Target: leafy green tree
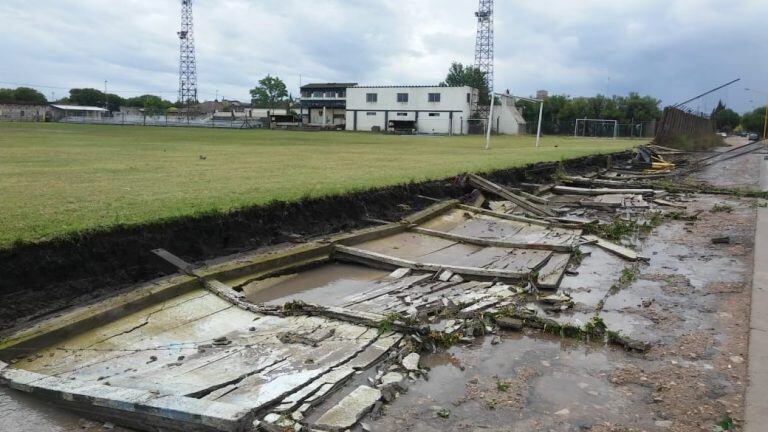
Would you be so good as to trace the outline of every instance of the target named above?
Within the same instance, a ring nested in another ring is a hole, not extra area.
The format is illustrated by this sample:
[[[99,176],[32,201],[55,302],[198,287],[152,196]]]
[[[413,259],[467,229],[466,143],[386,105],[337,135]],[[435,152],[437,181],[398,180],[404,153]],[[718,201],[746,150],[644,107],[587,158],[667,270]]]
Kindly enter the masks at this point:
[[[161,114],[167,111],[171,107],[173,106],[173,103],[158,96],[149,94],[145,94],[137,97],[129,98],[124,101],[124,105],[126,106],[144,109],[145,114],[152,116]]]
[[[741,124],[741,116],[731,109],[726,107],[722,101],[719,101],[711,116],[717,131],[731,132]]]
[[[34,89],[26,87],[19,87],[15,89],[0,89],[0,100],[10,102],[27,102],[32,103],[45,104],[48,102],[45,96],[40,92]]]
[[[255,107],[264,108],[269,108],[274,110],[276,106],[287,104],[289,95],[285,83],[279,78],[268,75],[259,81],[259,85],[250,91],[252,102]]]
[[[490,95],[487,78],[483,72],[479,68],[469,65],[464,65],[457,62],[453,62],[450,68],[447,76],[445,80],[441,85],[454,86],[469,86],[479,91],[479,104],[482,106],[489,105]]]
[[[743,115],[741,121],[741,125],[743,129],[748,132],[757,133],[760,135],[763,133],[765,125],[766,107],[761,107]]]
[[[120,106],[124,105],[124,100],[119,95],[113,94],[109,94],[105,97],[104,92],[91,88],[85,88],[81,89],[71,89],[69,97],[64,100],[64,102],[70,103],[78,105],[104,107],[106,101],[108,101],[108,109],[111,111],[119,111]]]

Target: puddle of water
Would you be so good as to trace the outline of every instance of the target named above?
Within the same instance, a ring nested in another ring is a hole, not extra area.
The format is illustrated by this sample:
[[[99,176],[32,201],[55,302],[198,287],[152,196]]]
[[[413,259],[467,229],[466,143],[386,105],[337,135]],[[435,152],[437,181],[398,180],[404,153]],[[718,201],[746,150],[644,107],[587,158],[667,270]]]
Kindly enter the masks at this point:
[[[547,336],[537,337],[505,334],[503,343],[493,346],[488,339],[471,346],[454,347],[447,351],[424,356],[421,364],[431,368],[428,381],[418,381],[388,408],[384,418],[371,423],[373,431],[481,430],[527,431],[534,430],[580,430],[608,421],[653,430],[653,414],[641,402],[642,394],[633,396],[619,391],[610,384],[608,377],[614,366],[621,361],[623,353],[603,346],[593,346]],[[441,418],[435,414],[442,408],[450,411],[448,418]]]
[[[254,282],[245,286],[243,291],[249,301],[256,303],[281,304],[299,299],[305,302],[324,305],[335,305],[335,301],[365,290],[388,275],[388,272],[357,265],[338,263],[332,263],[295,274],[276,277]]]
[[[638,280],[632,284],[629,288],[622,290],[615,294],[608,297],[607,298],[603,308],[604,311],[620,311],[626,309],[632,309],[637,310],[643,307],[643,302],[656,301],[667,298],[662,289],[660,282],[645,280]]]
[[[627,262],[595,246],[582,246],[581,250],[589,255],[585,257],[577,270],[580,275],[572,277],[565,277],[560,286],[560,290],[569,293],[575,303],[579,303],[591,309],[595,308],[611,287],[620,277],[622,270],[627,266]]]
[[[363,243],[355,247],[378,253],[393,256],[405,259],[413,260],[438,251],[457,245],[457,242],[422,234],[410,233],[401,233],[391,236]]]
[[[684,226],[680,224],[668,224],[658,228],[654,238],[660,238],[666,241],[648,242],[643,249],[643,254],[651,258],[650,267],[656,273],[680,274],[687,277],[695,288],[702,289],[709,283],[714,281],[729,282],[741,282],[746,271],[743,261],[723,254],[723,256],[709,255],[704,260],[701,251],[695,251],[688,245],[678,243],[675,239],[684,238],[690,235],[684,232]]]
[[[0,388],[0,430],[18,432],[38,432],[42,431],[57,432],[92,432],[105,430],[102,422],[87,421],[62,409],[47,405],[28,395],[5,388]],[[114,427],[111,432],[128,432],[128,429]]]

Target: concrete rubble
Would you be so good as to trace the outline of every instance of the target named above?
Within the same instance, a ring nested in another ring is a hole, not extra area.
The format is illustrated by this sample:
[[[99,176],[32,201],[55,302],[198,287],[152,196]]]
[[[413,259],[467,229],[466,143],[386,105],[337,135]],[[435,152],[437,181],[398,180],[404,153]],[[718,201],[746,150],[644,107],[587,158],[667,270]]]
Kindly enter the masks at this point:
[[[147,430],[311,430],[346,431],[384,403],[393,403],[429,372],[420,353],[461,344],[475,345],[488,334],[491,346],[507,345],[503,332],[522,332],[531,329],[581,340],[601,341],[632,352],[647,352],[657,340],[627,328],[615,308],[616,294],[635,282],[637,267],[648,261],[626,238],[665,219],[685,217],[686,201],[634,176],[626,183],[612,170],[593,177],[561,175],[562,185],[509,188],[472,174],[465,181],[477,189],[469,205],[454,201],[443,201],[400,221],[206,267],[196,268],[161,250],[158,255],[180,268],[183,274],[135,295],[101,303],[93,308],[70,312],[20,332],[1,344],[0,378],[5,385],[116,424]],[[612,284],[586,293],[573,283],[585,274],[599,273],[584,261],[595,254],[610,265]],[[569,407],[552,412],[558,417],[570,417]],[[639,299],[642,308],[653,308],[654,299]]]

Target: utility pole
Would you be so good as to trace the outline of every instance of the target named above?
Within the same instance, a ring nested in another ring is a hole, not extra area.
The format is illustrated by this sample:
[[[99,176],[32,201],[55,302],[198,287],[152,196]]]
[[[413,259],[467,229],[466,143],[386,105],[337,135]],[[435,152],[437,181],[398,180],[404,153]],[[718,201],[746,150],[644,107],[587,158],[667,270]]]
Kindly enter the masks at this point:
[[[108,112],[109,111],[108,104],[108,100],[107,85],[108,81],[106,79],[104,82],[104,86],[105,104],[105,108]]]

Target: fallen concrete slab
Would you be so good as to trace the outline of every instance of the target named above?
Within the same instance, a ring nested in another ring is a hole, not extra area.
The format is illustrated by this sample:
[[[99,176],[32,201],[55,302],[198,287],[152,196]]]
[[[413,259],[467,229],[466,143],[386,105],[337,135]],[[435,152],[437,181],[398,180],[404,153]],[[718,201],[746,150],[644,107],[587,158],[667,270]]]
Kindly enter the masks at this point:
[[[327,412],[320,417],[314,426],[321,429],[334,432],[341,431],[348,429],[355,425],[361,418],[371,410],[376,402],[381,399],[382,395],[381,391],[367,386],[360,386]]]

